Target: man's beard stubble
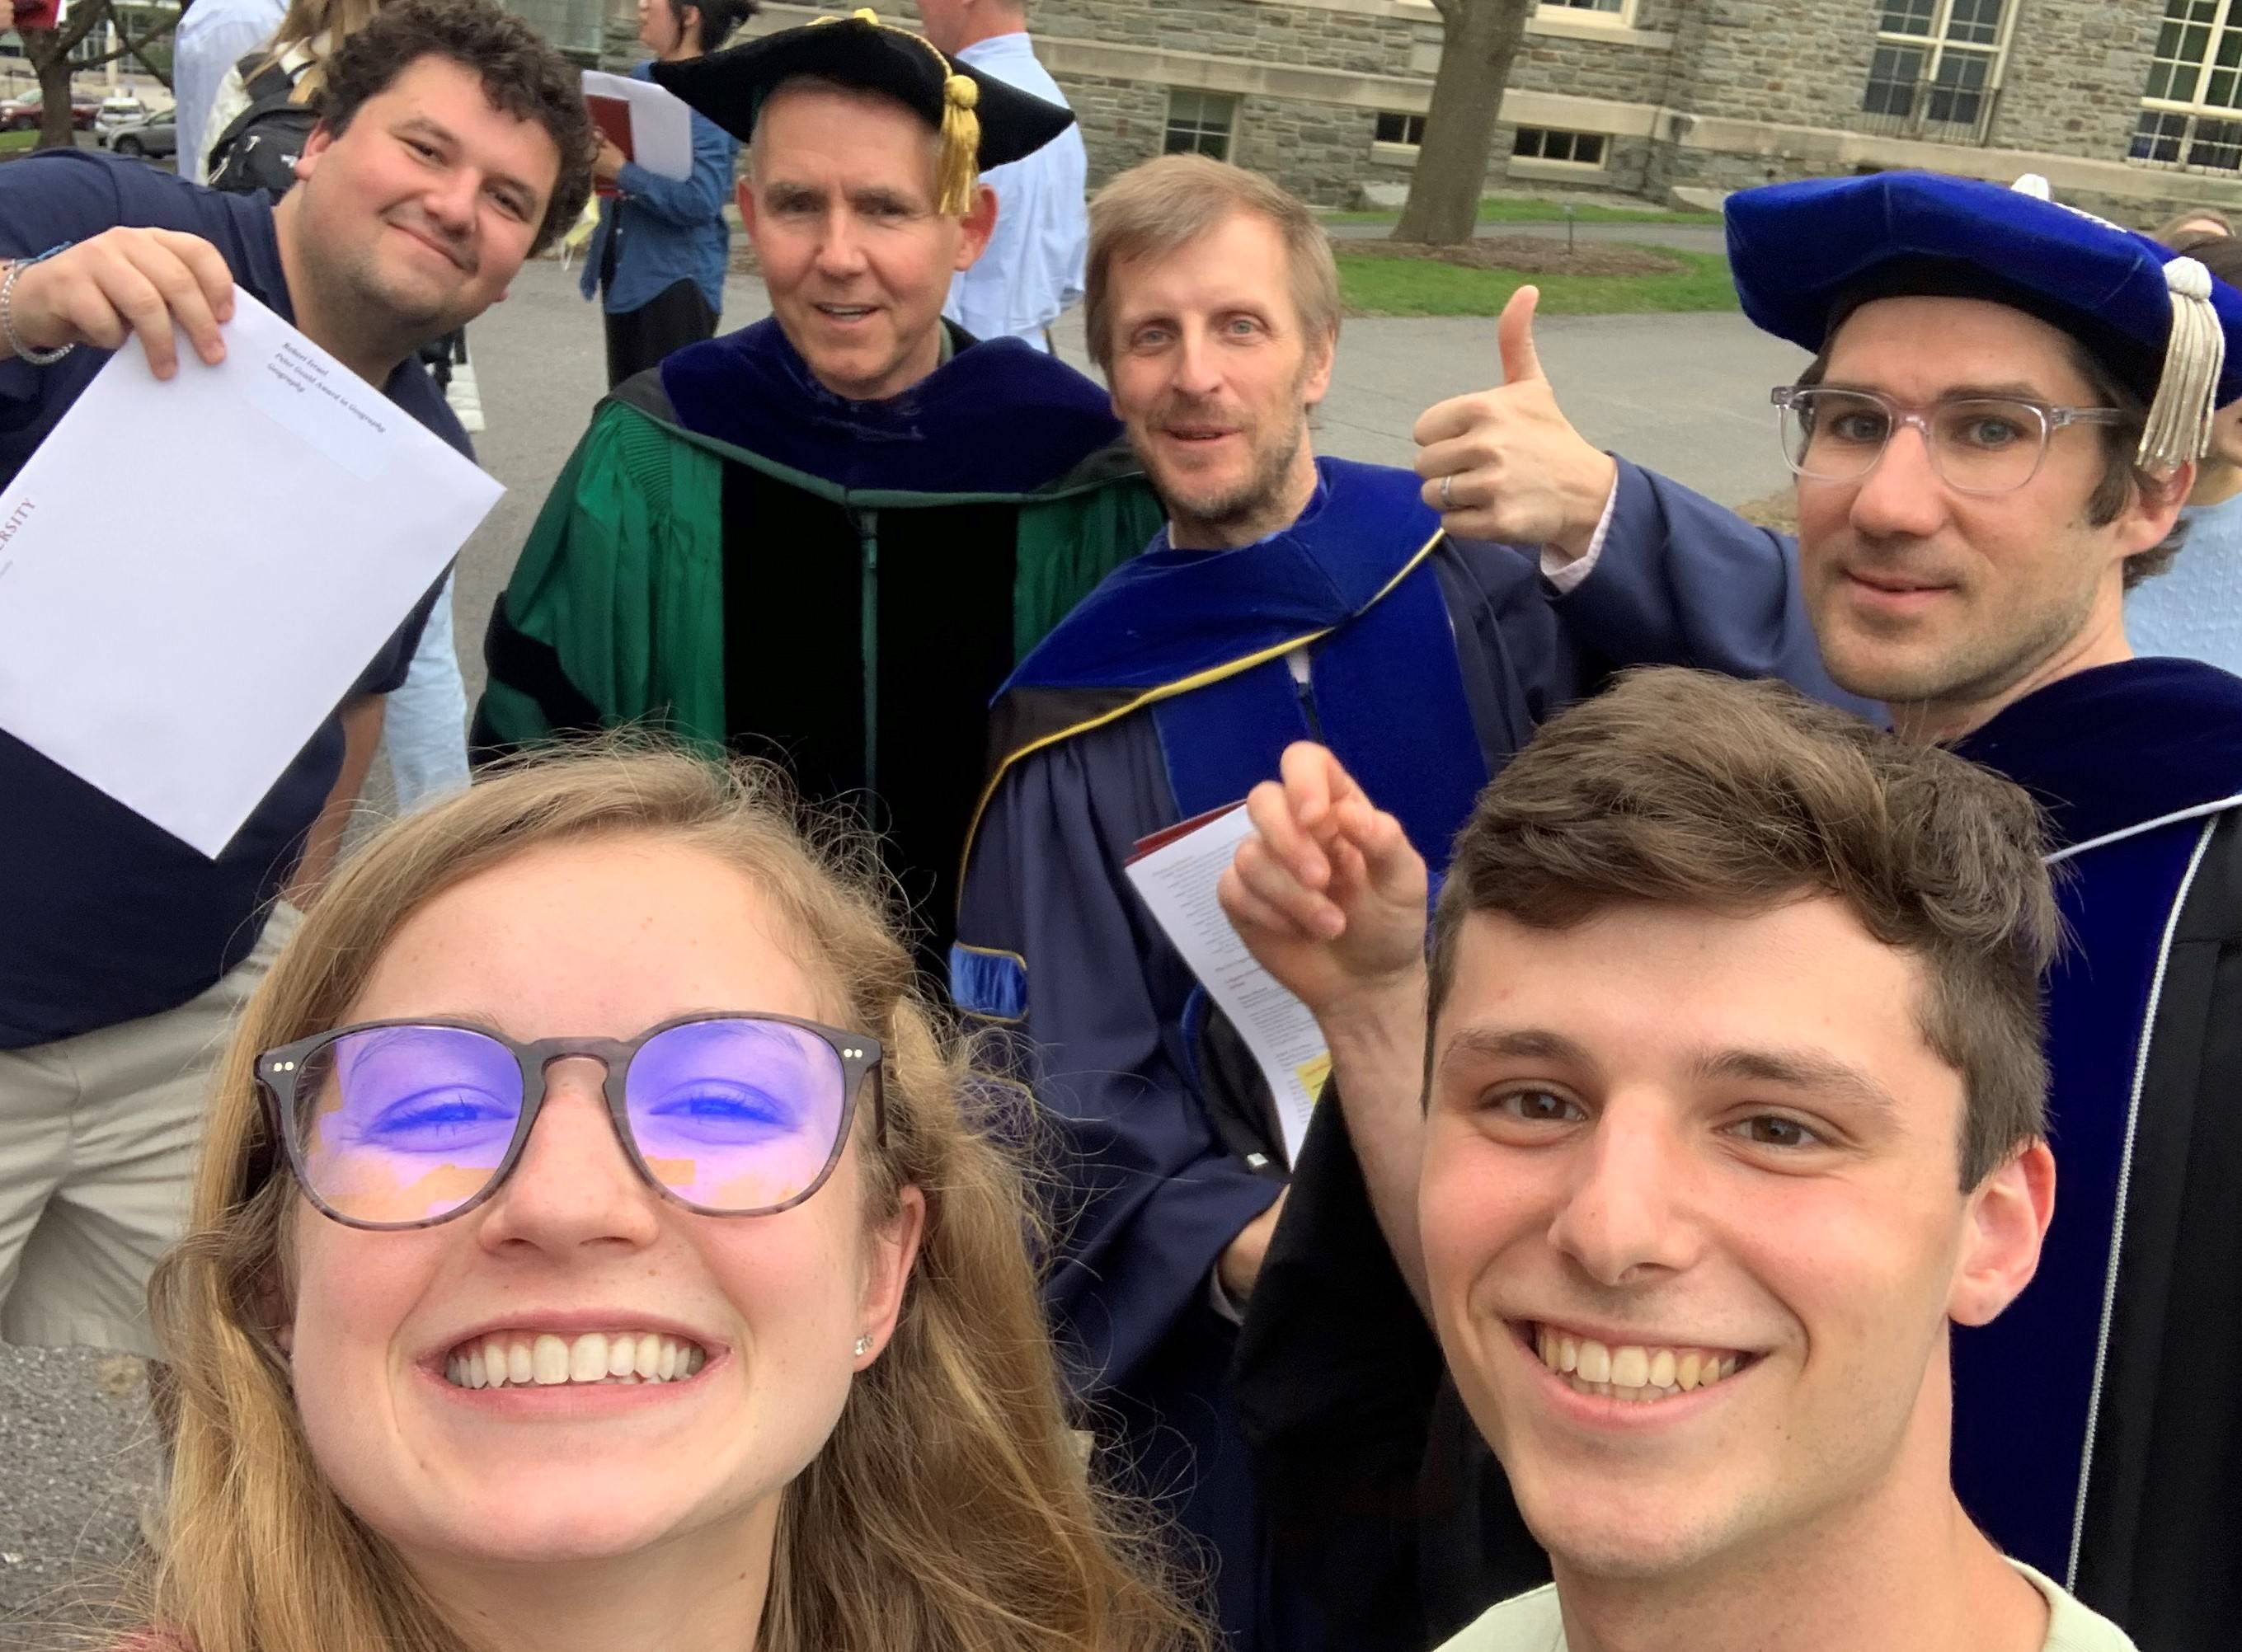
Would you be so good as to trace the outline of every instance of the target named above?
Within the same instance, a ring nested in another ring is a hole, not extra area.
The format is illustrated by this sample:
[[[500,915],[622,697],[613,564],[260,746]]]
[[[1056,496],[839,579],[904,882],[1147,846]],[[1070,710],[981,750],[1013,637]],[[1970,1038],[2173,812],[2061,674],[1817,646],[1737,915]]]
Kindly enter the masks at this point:
[[[1191,497],[1181,485],[1161,476],[1157,466],[1150,466],[1157,490],[1163,495],[1171,517],[1195,538],[1245,543],[1290,525],[1292,512],[1285,493],[1292,469],[1308,436],[1306,410],[1298,408],[1291,420],[1269,440],[1257,445],[1252,465],[1247,475],[1226,491],[1198,498]]]

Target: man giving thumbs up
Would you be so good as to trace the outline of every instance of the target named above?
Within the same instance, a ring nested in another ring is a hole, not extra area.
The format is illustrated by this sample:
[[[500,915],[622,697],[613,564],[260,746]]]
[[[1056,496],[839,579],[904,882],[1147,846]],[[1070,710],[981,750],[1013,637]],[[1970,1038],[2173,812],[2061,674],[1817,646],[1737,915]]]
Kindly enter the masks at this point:
[[[1449,398],[1421,415],[1412,433],[1421,450],[1415,465],[1426,505],[1441,512],[1443,528],[1455,538],[1545,545],[1569,562],[1585,554],[1613,503],[1619,462],[1588,444],[1561,412],[1536,350],[1532,331],[1540,291],[1529,284],[1515,291],[1500,318],[1498,335],[1503,383],[1500,388]]]

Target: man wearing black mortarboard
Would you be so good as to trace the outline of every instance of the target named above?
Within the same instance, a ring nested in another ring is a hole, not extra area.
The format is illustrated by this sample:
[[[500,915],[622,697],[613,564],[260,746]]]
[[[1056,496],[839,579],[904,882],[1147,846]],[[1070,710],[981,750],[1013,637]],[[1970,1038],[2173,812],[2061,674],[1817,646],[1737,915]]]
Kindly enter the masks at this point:
[[[945,58],[930,42],[856,11],[653,70],[655,79],[748,146],[737,201],[772,302],[772,318],[676,352],[604,400],[540,514],[491,622],[474,744],[486,752],[640,719],[701,743],[783,759],[810,798],[869,800],[896,872],[923,921],[947,938],[964,833],[983,772],[985,706],[1016,660],[1111,569],[1144,547],[1164,518],[1123,446],[1104,391],[1055,358],[1012,340],[978,341],[941,317],[952,276],[980,255],[997,208],[977,171],[1029,155],[1070,124],[1071,114]]]
[[[2052,201],[2036,178],[2014,189],[1927,174],[1890,173],[1748,190],[1726,205],[1730,258],[1746,315],[1814,356],[1796,382],[1773,391],[1784,458],[1798,480],[1795,545],[1709,509],[1644,511],[1641,489],[1567,426],[1538,371],[1426,413],[1418,470],[1452,537],[1546,541],[1561,561],[1555,610],[1583,646],[1618,663],[1702,663],[1706,625],[1757,630],[1770,649],[1807,623],[1836,683],[1886,705],[1900,738],[1939,741],[2024,786],[2046,806],[2069,943],[2047,977],[2050,1135],[2062,1187],[2036,1279],[1997,1321],[1954,1336],[1953,1481],[1965,1509],[2002,1549],[2064,1585],[2148,1649],[2231,1646],[2242,1610],[2242,1417],[2230,1374],[2242,1359],[2242,679],[2194,660],[2135,658],[2124,632],[2123,592],[2187,551],[2173,530],[2217,408],[2242,395],[2242,297],[2190,258]],[[1423,1025],[1385,1024],[1366,1036],[1328,1015],[1337,1100],[1319,1108],[1245,1318],[1237,1392],[1269,1495],[1377,1609],[1353,1641],[1359,1652],[1416,1652],[1546,1572],[1497,1468],[1464,1416],[1409,1283],[1420,1276],[1413,1247],[1380,1236],[1413,1234]],[[1347,913],[1354,955],[1371,954],[1372,909]],[[1535,514],[1570,493],[1588,499],[1561,523]],[[1607,498],[1605,532],[1573,534]],[[1339,996],[1373,1000],[1379,984],[1356,978]]]

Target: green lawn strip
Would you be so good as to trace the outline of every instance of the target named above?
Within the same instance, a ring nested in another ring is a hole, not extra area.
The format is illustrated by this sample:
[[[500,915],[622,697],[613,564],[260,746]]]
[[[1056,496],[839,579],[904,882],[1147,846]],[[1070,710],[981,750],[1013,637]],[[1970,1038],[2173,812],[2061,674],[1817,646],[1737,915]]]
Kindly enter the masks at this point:
[[[1494,316],[1519,287],[1530,283],[1541,288],[1540,313],[1549,316],[1733,310],[1738,305],[1725,257],[1660,249],[1687,267],[1671,273],[1619,276],[1532,275],[1509,271],[1466,268],[1432,261],[1348,253],[1343,244],[1336,248],[1343,303],[1350,314],[1389,317]]]
[[[1619,224],[1717,225],[1722,219],[1714,212],[1614,206],[1589,203],[1576,204],[1573,221],[1586,224]],[[1480,201],[1478,223],[1562,223],[1567,216],[1560,204],[1540,200],[1493,197]],[[1400,212],[1394,210],[1340,211],[1320,215],[1324,223],[1346,224],[1390,224],[1398,222]]]
[[[36,130],[0,131],[0,154],[26,151],[34,147],[39,135]]]

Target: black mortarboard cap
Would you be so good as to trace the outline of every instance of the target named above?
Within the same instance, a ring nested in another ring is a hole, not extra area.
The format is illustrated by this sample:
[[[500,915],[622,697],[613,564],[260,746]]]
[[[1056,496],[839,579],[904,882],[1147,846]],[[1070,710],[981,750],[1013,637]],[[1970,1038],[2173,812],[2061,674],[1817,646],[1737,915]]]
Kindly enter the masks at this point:
[[[762,36],[700,57],[651,65],[654,80],[742,141],[748,142],[765,101],[783,82],[798,76],[814,76],[893,97],[920,116],[944,141],[939,179],[940,211],[960,217],[969,209],[979,171],[1023,158],[1058,136],[1074,119],[1072,112],[949,58],[923,37],[882,23],[867,9],[834,17]]]

